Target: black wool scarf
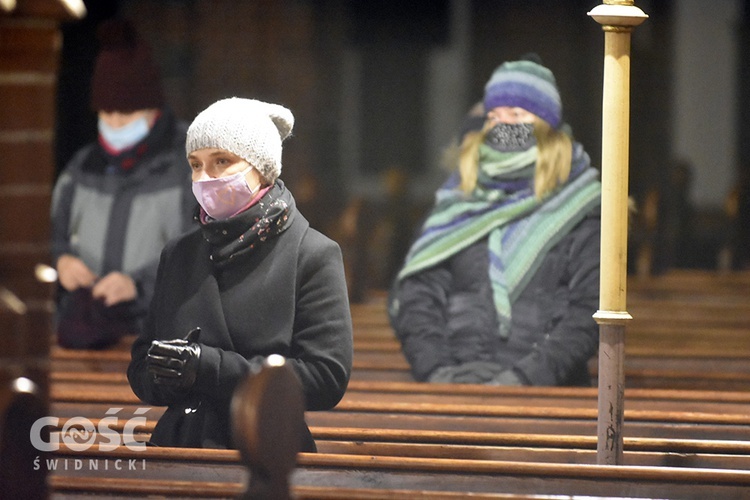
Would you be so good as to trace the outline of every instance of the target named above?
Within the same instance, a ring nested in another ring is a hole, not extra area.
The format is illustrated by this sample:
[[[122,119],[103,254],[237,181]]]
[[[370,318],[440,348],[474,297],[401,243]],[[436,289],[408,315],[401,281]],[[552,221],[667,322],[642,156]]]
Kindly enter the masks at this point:
[[[285,187],[282,181],[278,180],[257,203],[241,213],[224,220],[217,220],[206,218],[201,227],[204,236],[211,246],[211,260],[216,267],[223,267],[238,259],[254,252],[260,245],[284,231],[291,221],[296,210],[295,201],[291,194]]]

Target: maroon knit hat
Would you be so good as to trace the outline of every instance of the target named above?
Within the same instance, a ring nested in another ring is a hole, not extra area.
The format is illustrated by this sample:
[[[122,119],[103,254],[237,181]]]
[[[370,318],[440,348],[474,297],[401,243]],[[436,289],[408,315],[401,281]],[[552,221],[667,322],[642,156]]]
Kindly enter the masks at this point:
[[[152,59],[150,49],[144,41],[140,40],[134,26],[127,20],[112,19],[103,22],[98,29],[98,37],[100,44],[100,51],[96,60],[92,78],[91,107],[96,111],[130,111],[153,108],[159,108],[164,105],[164,101],[159,70]]]

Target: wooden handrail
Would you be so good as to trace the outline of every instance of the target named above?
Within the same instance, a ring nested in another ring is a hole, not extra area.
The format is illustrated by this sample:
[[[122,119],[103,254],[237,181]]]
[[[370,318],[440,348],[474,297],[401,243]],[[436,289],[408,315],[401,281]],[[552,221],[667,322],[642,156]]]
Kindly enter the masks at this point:
[[[349,427],[313,427],[309,428],[316,440],[329,440],[359,442],[489,446],[582,449],[596,450],[596,436],[583,435],[516,433],[402,429],[380,429]],[[699,453],[742,455],[750,455],[750,441],[629,437],[625,436],[626,451],[641,452],[651,451],[692,454]],[[148,447],[149,458],[177,461],[237,462],[241,459],[237,450],[192,448]],[[122,446],[113,451],[103,451],[95,444],[84,453],[96,457],[113,457],[125,459],[143,458],[143,451]],[[60,443],[60,449],[55,453],[64,456],[78,456],[81,452],[70,449],[65,443]],[[153,430],[153,425],[146,425],[143,430],[148,431]],[[112,426],[113,430],[121,431],[122,427]],[[98,421],[91,420],[96,425]]]
[[[51,477],[50,484],[56,491],[65,492],[81,491],[88,493],[115,494],[142,494],[191,497],[195,498],[206,497],[224,497],[231,498],[242,492],[243,485],[239,483],[220,483],[204,482],[178,483],[172,488],[173,481],[160,480],[150,481],[146,484],[139,480],[131,479],[108,478],[104,481],[99,481],[95,478]],[[385,490],[374,488],[356,488],[300,485],[292,487],[295,499],[301,500],[382,500],[386,494],[389,500],[410,500],[415,499],[446,500],[465,499],[467,494],[463,492],[396,489]],[[511,493],[491,493],[471,492],[471,498],[475,500],[529,500],[550,498],[546,495]],[[191,488],[189,484],[194,484],[196,488]],[[589,496],[592,500],[596,497]]]
[[[59,476],[51,476],[48,481],[53,491],[66,492],[84,492],[88,494],[111,495],[116,493],[142,496],[147,495],[218,498],[234,498],[244,490],[244,485],[240,483],[233,483],[181,480],[151,479],[147,481],[140,479],[101,477]]]
[[[454,472],[477,474],[505,474],[538,475],[550,477],[602,478],[621,480],[666,480],[694,484],[702,483],[750,485],[750,471],[742,470],[630,466],[623,468],[584,464],[504,461],[491,460],[430,458],[316,453],[300,453],[297,458],[298,466],[355,469],[383,469],[396,470]],[[164,449],[157,454],[152,447],[139,452],[122,447],[105,453],[96,450],[95,446],[84,452],[76,452],[75,456],[83,459],[87,457],[121,459],[137,458],[148,462],[153,460],[210,462],[215,457],[219,457],[218,463],[233,462],[229,458],[233,456],[239,458],[239,453],[221,449],[208,454],[205,450]]]
[[[721,484],[750,485],[750,471],[715,469],[659,467],[629,466],[615,467],[585,464],[554,463],[432,458],[404,457],[315,453],[299,453],[297,460],[298,465],[302,467],[319,467],[349,469],[375,469],[432,472],[450,472],[476,474],[492,474],[537,475],[549,477],[568,477],[625,481],[634,480],[675,481],[687,484]],[[121,449],[103,454],[95,452],[92,448],[85,452],[78,452],[79,457],[132,457],[134,453],[139,458],[147,461],[158,458],[153,456],[150,448],[140,452],[134,452]],[[160,459],[166,459],[166,454],[162,453]]]
[[[596,418],[596,408],[530,406],[524,407],[493,404],[482,405],[472,404],[419,403],[367,401],[351,401],[344,399],[330,413],[373,413],[407,415],[432,415],[474,417],[512,418],[544,420],[569,420],[586,421]],[[647,410],[624,410],[627,422],[648,422],[732,425],[750,426],[750,414],[715,413]],[[112,405],[125,403],[136,404],[141,402],[134,396],[128,399],[115,397],[107,398],[105,393],[98,391],[91,394],[80,393],[71,394],[66,400],[80,403],[93,401]]]
[[[351,469],[384,469],[412,471],[460,472],[474,474],[492,474],[537,475],[547,477],[561,477],[566,476],[578,478],[605,479],[622,481],[641,480],[660,480],[675,481],[687,484],[719,484],[750,485],[750,471],[657,467],[627,466],[614,467],[598,465],[578,464],[554,464],[531,462],[519,462],[443,459],[432,459],[405,457],[389,457],[329,454],[309,454],[301,453],[298,458],[298,465],[313,467],[337,467]]]
[[[517,461],[559,463],[595,463],[596,441],[593,436],[514,434],[421,431],[413,432],[387,429],[327,428],[312,428],[320,453],[334,454]],[[703,440],[626,438],[625,446],[626,460],[629,465],[654,466],[671,466],[747,470],[750,466],[750,457],[747,453],[750,443],[718,440]],[[122,446],[114,450],[101,450],[96,444],[84,453],[73,451],[64,445],[53,457],[59,460],[101,461],[129,463],[133,461],[145,470],[147,462],[165,462],[178,467],[182,464],[193,464],[205,470],[224,465],[236,465],[242,460],[236,450],[180,448],[149,448],[147,453]]]
[[[573,387],[531,386],[527,387],[478,385],[436,384],[412,382],[353,380],[348,383],[347,392],[369,392],[403,394],[415,393],[441,395],[468,395],[487,396],[514,395],[535,398],[556,398],[573,397],[581,399],[595,399],[597,395],[596,387]],[[699,390],[626,388],[625,393],[628,400],[656,400],[712,402],[750,403],[750,391],[717,391]],[[126,374],[115,372],[94,373],[76,371],[78,372],[52,372],[49,379],[54,383],[71,383],[119,385],[128,385]]]

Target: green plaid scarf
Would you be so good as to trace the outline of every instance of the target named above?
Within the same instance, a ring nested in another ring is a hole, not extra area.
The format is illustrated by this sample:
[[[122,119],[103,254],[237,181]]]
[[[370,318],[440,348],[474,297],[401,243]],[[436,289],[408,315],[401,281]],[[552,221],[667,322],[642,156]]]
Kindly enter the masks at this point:
[[[473,192],[467,195],[459,189],[459,176],[455,172],[436,193],[436,204],[423,225],[420,235],[409,250],[404,266],[396,278],[401,280],[440,263],[483,238],[488,237],[490,267],[488,271],[492,286],[494,301],[500,322],[499,336],[507,338],[510,332],[511,316],[511,305],[537,270],[547,252],[556,244],[600,202],[601,187],[598,177],[598,171],[591,167],[588,155],[579,143],[574,143],[571,172],[568,181],[540,201],[533,194],[533,180],[537,151],[536,146],[519,153],[501,153],[485,145],[480,146],[478,182]]]

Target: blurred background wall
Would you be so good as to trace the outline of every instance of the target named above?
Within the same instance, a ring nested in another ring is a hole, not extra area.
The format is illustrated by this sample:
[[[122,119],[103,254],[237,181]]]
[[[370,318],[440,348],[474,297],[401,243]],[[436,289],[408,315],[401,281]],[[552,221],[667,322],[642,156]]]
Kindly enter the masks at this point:
[[[533,50],[556,75],[563,101],[564,117],[598,166],[600,158],[603,32],[586,13],[601,2],[586,0],[124,0],[110,2],[91,0],[87,19],[64,24],[58,87],[55,161],[58,172],[78,146],[95,137],[95,121],[88,109],[88,78],[96,47],[94,29],[100,21],[115,14],[132,19],[152,45],[162,68],[170,104],[181,118],[188,120],[216,99],[235,95],[277,102],[288,106],[297,117],[293,137],[285,143],[282,175],[313,225],[340,242],[344,250],[353,298],[361,297],[370,288],[387,288],[438,185],[448,174],[443,159],[471,105],[481,99],[484,84],[496,65]],[[631,223],[629,266],[633,273],[656,273],[672,267],[738,268],[748,266],[747,218],[748,138],[748,6],[748,0],[637,0],[650,18],[633,32],[630,191],[636,207]]]

